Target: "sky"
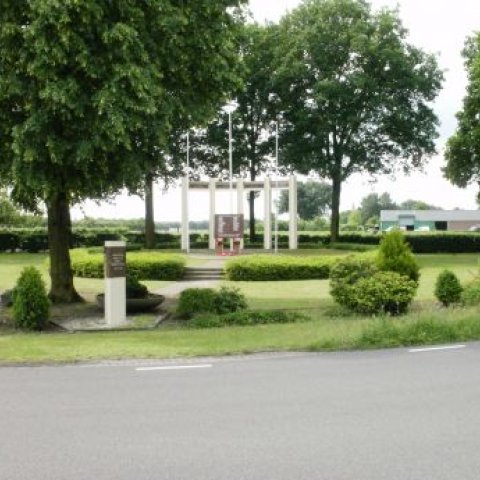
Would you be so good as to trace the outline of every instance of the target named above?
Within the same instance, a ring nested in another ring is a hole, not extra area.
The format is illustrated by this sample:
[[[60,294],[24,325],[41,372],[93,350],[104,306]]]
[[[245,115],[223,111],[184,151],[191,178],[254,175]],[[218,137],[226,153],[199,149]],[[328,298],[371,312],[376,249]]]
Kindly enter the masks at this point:
[[[459,208],[466,209],[477,209],[475,200],[478,188],[474,186],[464,189],[455,187],[443,177],[441,169],[444,164],[443,154],[446,141],[456,128],[455,113],[461,109],[466,85],[466,78],[461,53],[466,37],[480,30],[480,0],[370,0],[373,9],[385,7],[393,8],[398,7],[403,24],[409,31],[409,42],[436,56],[445,76],[444,87],[433,106],[440,120],[440,137],[437,142],[438,155],[432,157],[422,172],[416,172],[406,176],[399,173],[394,179],[381,176],[374,178],[364,174],[356,174],[345,183],[342,190],[341,209],[345,210],[357,207],[364,196],[372,192],[388,192],[395,201],[400,202],[411,197],[447,209]],[[124,194],[115,198],[113,202],[98,204],[90,201],[72,210],[73,218],[80,218],[84,216],[114,218],[137,218],[143,216],[144,209],[143,202],[139,197]],[[155,221],[180,221],[180,190],[173,188],[163,193],[161,184],[155,187]],[[250,0],[250,9],[257,22],[278,21],[285,12],[301,4],[300,0]],[[208,219],[208,194],[201,192],[191,192],[189,202],[190,219],[199,220]],[[230,202],[227,194],[217,193],[218,213],[228,213]],[[260,218],[262,214],[262,198],[257,202],[257,212]]]

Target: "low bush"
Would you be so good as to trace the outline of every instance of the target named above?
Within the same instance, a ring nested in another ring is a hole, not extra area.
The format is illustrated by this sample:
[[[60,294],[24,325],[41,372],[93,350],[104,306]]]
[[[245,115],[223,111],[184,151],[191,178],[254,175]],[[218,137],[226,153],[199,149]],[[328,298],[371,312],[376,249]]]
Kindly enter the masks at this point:
[[[372,277],[359,279],[354,285],[350,292],[351,294],[349,301],[350,308],[357,313],[370,315],[384,313],[392,315],[398,315],[406,312],[415,295],[418,286],[416,282],[395,272],[377,272]]]
[[[462,287],[458,279],[454,273],[448,270],[443,270],[437,278],[435,288],[435,295],[438,300],[442,303],[442,305],[447,307],[452,304],[460,302],[461,298],[462,291]]]
[[[232,288],[222,287],[219,291],[209,288],[193,288],[184,290],[180,295],[177,309],[177,313],[185,317],[189,317],[199,313],[208,313],[223,314],[241,311],[247,309],[247,303],[244,295],[237,288]]]
[[[465,285],[463,287],[461,295],[461,301],[463,305],[468,306],[473,306],[480,305],[480,278],[476,278]]]
[[[418,282],[419,277],[419,267],[415,258],[401,231],[397,230],[393,230],[385,235],[381,241],[377,256],[377,263],[379,270],[396,272]]]
[[[148,290],[146,286],[139,282],[138,278],[132,274],[127,274],[126,279],[126,297],[129,299],[140,299],[148,297]]]
[[[190,288],[181,292],[179,298],[177,309],[177,313],[182,316],[189,317],[197,313],[214,312],[214,304],[216,293],[214,289],[210,288]]]
[[[330,271],[330,292],[335,301],[340,305],[350,309],[355,308],[355,296],[353,290],[356,283],[361,279],[368,278],[374,275],[378,270],[373,259],[366,257],[361,257],[349,256],[335,262]]]
[[[329,277],[330,269],[335,259],[331,257],[303,257],[263,255],[254,255],[250,256],[240,257],[228,261],[225,267],[226,276],[229,280],[238,281],[270,281],[316,279],[325,279]]]
[[[181,255],[142,251],[134,251],[132,252],[127,252],[127,271],[142,280],[177,280],[182,278],[184,274],[185,264],[185,258]],[[88,251],[83,249],[76,249],[71,251],[72,269],[75,276],[87,278],[104,278],[104,257],[102,253],[88,253]]]
[[[224,314],[244,310],[247,308],[247,304],[245,296],[241,293],[239,289],[235,288],[221,287],[215,296],[213,305],[215,313],[220,314]]]
[[[194,328],[210,328],[232,326],[251,326],[263,324],[284,323],[290,323],[307,320],[306,316],[298,312],[278,311],[243,311],[219,315],[205,314],[197,316],[187,322],[187,326]]]
[[[39,271],[34,267],[26,267],[22,272],[16,284],[13,303],[13,316],[17,327],[32,330],[41,330],[45,328],[49,317],[49,301],[46,290],[45,284],[42,279]]]

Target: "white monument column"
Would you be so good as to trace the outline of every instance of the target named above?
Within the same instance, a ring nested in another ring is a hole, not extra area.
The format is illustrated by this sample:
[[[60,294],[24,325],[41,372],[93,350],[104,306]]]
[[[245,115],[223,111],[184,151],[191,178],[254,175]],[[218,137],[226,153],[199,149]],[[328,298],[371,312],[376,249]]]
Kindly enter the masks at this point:
[[[237,214],[244,215],[244,181],[241,177],[237,181]],[[244,246],[243,231],[242,234],[242,238],[240,242],[240,247],[243,251]]]
[[[182,206],[181,214],[182,212],[181,223],[181,249],[184,251],[189,252],[190,248],[189,233],[189,214],[188,203],[189,181],[188,176],[184,176],[182,179],[182,198],[181,202]]]
[[[298,249],[298,236],[297,232],[298,228],[297,213],[297,180],[296,176],[292,175],[289,179],[289,249]]]
[[[122,325],[126,323],[126,243],[119,241],[107,241],[105,244],[105,260],[104,269],[105,283],[104,306],[106,324],[113,327]]]
[[[271,180],[269,176],[266,176],[264,183],[264,245],[264,250],[272,250],[272,232],[271,215],[272,211],[271,206],[272,199],[271,184]]]
[[[209,250],[215,250],[216,243],[215,234],[215,214],[216,206],[215,208],[216,190],[216,180],[210,177],[209,184]]]

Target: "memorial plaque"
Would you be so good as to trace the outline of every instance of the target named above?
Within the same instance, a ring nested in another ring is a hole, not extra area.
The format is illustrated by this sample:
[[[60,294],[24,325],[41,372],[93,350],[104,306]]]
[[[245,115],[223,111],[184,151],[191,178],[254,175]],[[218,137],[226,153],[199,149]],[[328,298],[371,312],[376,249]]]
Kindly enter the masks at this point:
[[[244,233],[244,214],[216,214],[215,217],[215,238],[242,238]]]
[[[108,278],[117,278],[126,276],[126,247],[110,246],[112,247],[105,247],[105,276]]]

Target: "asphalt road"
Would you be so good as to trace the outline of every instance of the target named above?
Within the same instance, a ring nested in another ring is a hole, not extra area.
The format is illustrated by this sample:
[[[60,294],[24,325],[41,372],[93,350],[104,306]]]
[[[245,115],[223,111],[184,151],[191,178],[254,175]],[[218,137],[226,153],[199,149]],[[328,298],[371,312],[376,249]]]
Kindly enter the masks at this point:
[[[480,476],[480,344],[469,344],[464,348],[411,353],[406,349],[375,352],[250,357],[245,359],[201,360],[192,364],[198,368],[171,369],[177,365],[191,365],[191,362],[153,364],[162,369],[138,370],[146,365],[133,364],[86,366],[0,368],[0,480],[103,480],[107,479],[126,480],[162,479],[183,480],[278,480],[431,480],[477,480]]]

